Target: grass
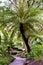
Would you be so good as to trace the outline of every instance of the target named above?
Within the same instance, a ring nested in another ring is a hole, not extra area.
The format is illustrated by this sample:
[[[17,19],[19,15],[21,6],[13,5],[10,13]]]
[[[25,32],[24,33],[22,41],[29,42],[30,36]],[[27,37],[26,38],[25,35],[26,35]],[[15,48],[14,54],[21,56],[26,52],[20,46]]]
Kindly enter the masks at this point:
[[[8,61],[11,61],[13,59],[12,56],[8,55],[9,56],[0,56],[0,65],[8,65],[6,64],[10,62]]]

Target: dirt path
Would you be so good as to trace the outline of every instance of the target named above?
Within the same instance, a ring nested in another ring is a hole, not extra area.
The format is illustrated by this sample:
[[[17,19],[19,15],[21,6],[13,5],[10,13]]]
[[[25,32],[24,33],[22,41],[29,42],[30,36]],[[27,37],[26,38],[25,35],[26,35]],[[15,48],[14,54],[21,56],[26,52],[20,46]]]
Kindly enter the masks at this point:
[[[13,56],[15,59],[13,62],[8,65],[42,65],[43,65],[43,61],[41,61],[35,60],[31,58],[26,61],[26,60],[26,58],[22,58],[15,56]],[[24,63],[26,62],[26,64]]]
[[[26,60],[26,58],[22,58],[14,56],[12,56],[16,59],[11,63],[8,65],[24,65],[24,64]]]

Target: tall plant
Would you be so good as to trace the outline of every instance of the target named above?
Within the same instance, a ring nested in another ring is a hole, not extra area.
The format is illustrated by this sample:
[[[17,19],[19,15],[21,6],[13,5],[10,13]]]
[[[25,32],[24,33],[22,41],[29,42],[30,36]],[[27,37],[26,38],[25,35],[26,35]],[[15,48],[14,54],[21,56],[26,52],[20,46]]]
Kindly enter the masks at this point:
[[[19,2],[16,3],[16,4],[14,2],[11,1],[10,0],[11,4],[13,4],[13,6],[14,7],[13,10],[12,10],[8,8],[6,10],[4,10],[5,13],[4,13],[5,18],[4,18],[4,22],[1,24],[6,27],[7,26],[6,30],[7,29],[7,32],[12,31],[10,32],[11,35],[10,35],[10,39],[12,40],[14,36],[14,32],[16,32],[17,35],[20,34],[21,31],[22,37],[25,43],[27,49],[27,52],[30,52],[30,47],[28,43],[28,40],[30,37],[39,37],[39,35],[41,35],[42,34],[43,35],[43,33],[42,32],[40,33],[41,30],[42,30],[41,24],[42,25],[41,15],[43,12],[42,10],[40,10],[39,5],[37,7],[36,4],[38,4],[35,1],[31,2],[31,1],[28,1],[28,2],[26,0],[20,0]],[[35,6],[36,6],[36,7]],[[4,23],[5,23],[5,24]],[[3,24],[4,24],[4,25]],[[20,36],[21,36],[21,35]]]

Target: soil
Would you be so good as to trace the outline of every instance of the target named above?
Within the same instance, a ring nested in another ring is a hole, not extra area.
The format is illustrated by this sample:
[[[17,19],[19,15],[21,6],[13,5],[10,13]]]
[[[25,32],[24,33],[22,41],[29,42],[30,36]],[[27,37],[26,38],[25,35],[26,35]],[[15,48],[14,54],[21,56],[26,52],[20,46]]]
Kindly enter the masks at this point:
[[[43,65],[43,61],[41,60],[39,60],[39,61],[32,58],[31,58],[27,60],[26,61],[25,65]]]

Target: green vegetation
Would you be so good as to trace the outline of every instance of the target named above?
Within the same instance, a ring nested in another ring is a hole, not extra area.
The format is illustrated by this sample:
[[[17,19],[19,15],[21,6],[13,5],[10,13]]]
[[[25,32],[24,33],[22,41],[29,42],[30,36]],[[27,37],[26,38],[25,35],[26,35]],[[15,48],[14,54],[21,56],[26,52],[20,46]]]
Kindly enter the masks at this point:
[[[27,59],[32,58],[36,60],[43,60],[43,45],[33,45],[35,46],[31,46],[31,52],[29,53],[19,53],[19,56],[27,58]]]
[[[25,53],[25,55],[24,53],[25,57],[29,58],[33,58],[39,60],[43,60],[43,45],[35,45],[32,47],[32,51],[29,53]]]
[[[9,62],[10,61],[13,59],[12,56],[8,56],[10,55],[6,56],[0,56],[0,65],[7,65]]]
[[[40,7],[42,2],[43,4],[43,0],[37,1],[32,0],[34,1],[30,0],[31,1],[22,0],[18,1],[20,2],[15,3],[9,0],[10,1],[7,1],[11,3],[8,3],[8,7],[7,5],[3,6],[0,6],[0,64],[5,65],[7,64],[5,63],[8,63],[12,58],[10,55],[9,51],[16,50],[12,48],[14,48],[17,47],[21,49],[24,49],[24,45],[23,47],[24,43],[26,45],[26,49],[24,50],[27,52],[22,55],[20,56],[23,56],[27,58],[31,58],[30,57],[40,60],[42,60],[43,56],[43,9],[41,8]],[[32,49],[31,50],[31,51],[28,50]],[[22,27],[22,32],[21,30]],[[1,5],[1,1],[0,3]],[[12,5],[13,3],[13,7]],[[21,25],[21,29],[20,27]],[[10,56],[7,56],[8,55]]]
[[[14,5],[14,10],[10,9],[9,5],[8,7],[0,7],[0,17],[2,18],[0,20],[1,22],[0,22],[0,30],[2,33],[4,37],[4,41],[6,44],[10,44],[12,46],[12,44],[18,44],[18,43],[21,43],[22,45],[23,39],[22,38],[23,36],[22,37],[20,32],[20,23],[22,23],[23,24],[23,30],[24,30],[24,33],[23,33],[27,39],[27,40],[30,39],[30,36],[31,38],[36,38],[37,37],[37,38],[41,38],[39,36],[42,36],[43,35],[43,30],[42,30],[43,28],[41,27],[43,22],[42,20],[42,13],[43,13],[43,10],[41,10],[40,8],[36,7],[36,6],[38,3],[35,4],[34,2],[33,5],[29,3],[30,5],[28,6],[27,2],[25,0],[18,2],[18,4],[16,4],[14,3],[15,5]],[[13,4],[13,2],[12,3]],[[40,33],[40,32],[42,32]],[[25,40],[24,41],[25,42]],[[30,2],[31,2],[31,1]],[[31,40],[30,40],[31,41]],[[31,42],[30,43],[31,43]]]

